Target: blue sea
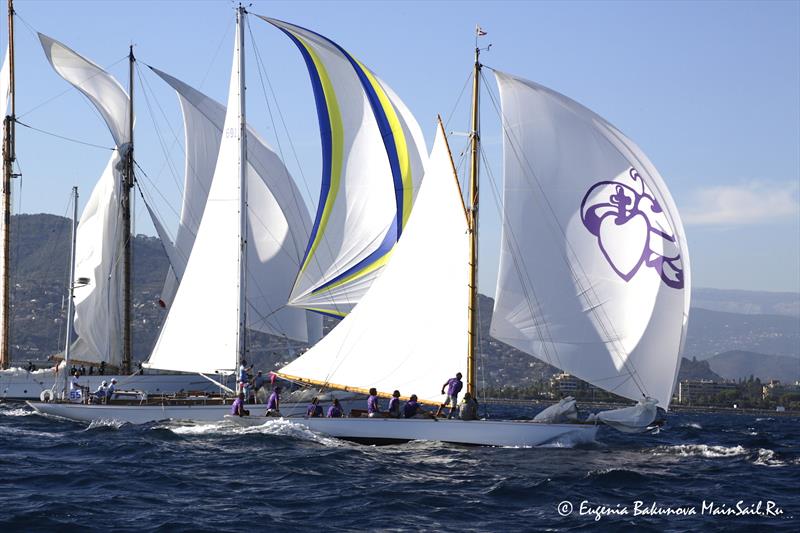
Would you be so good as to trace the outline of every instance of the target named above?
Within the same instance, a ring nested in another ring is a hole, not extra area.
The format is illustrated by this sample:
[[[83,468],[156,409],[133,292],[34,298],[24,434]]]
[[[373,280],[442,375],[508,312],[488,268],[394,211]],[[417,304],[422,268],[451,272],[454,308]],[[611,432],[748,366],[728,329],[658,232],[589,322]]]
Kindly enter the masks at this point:
[[[389,530],[394,531],[611,531],[634,528],[646,531],[799,531],[800,527],[800,418],[718,414],[671,414],[665,427],[656,435],[625,435],[604,427],[598,432],[598,442],[587,446],[524,449],[471,447],[425,442],[377,447],[353,444],[316,434],[295,423],[275,419],[262,427],[238,428],[225,423],[192,425],[162,422],[144,426],[82,424],[36,416],[23,403],[0,404],[0,531],[337,531]],[[534,414],[531,406],[493,406],[490,414],[499,417],[526,417]]]

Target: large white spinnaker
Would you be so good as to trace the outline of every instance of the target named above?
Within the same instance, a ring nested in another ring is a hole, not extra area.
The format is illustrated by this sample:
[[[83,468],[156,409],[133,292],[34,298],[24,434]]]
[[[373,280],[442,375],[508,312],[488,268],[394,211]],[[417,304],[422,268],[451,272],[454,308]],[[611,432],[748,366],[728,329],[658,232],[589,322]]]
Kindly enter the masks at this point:
[[[321,337],[321,318],[318,314],[286,306],[312,224],[307,208],[292,177],[278,156],[252,128],[248,127],[247,150],[248,230],[247,278],[248,328],[305,342],[314,342]],[[170,251],[171,267],[161,299],[169,307],[185,270],[203,214],[217,161],[226,113],[225,106],[168,74],[153,68],[154,72],[173,88],[178,95],[184,118],[185,142],[185,175],[182,208],[174,245]],[[162,239],[168,247],[169,240]]]
[[[105,120],[115,141],[116,147],[99,181],[95,186],[81,215],[76,237],[75,278],[89,278],[89,285],[76,291],[74,300],[75,312],[74,326],[78,337],[72,349],[72,357],[81,361],[99,363],[103,361],[115,367],[122,364],[122,263],[121,259],[123,245],[120,200],[122,173],[122,161],[129,147],[129,97],[117,80],[98,66],[52,38],[38,34],[48,60],[56,72],[85,95],[98,110]]]
[[[365,392],[372,387],[388,397],[396,388],[406,397],[416,393],[421,401],[436,403],[443,399],[440,393],[442,377],[465,371],[466,364],[469,267],[469,246],[466,215],[443,131],[440,124],[423,180],[406,228],[392,253],[392,259],[361,301],[333,330],[307,352],[280,370],[279,376],[321,385]]]
[[[686,239],[677,209],[658,171],[634,143],[601,117],[565,96],[533,82],[495,71],[501,95],[504,136],[504,213],[499,274],[491,332],[492,336],[601,388],[631,399],[655,398],[665,410],[670,403],[684,341],[689,310],[690,273]]]
[[[362,297],[384,266],[407,221],[423,169],[426,153],[424,137],[415,119],[397,95],[371,71],[336,43],[312,31],[278,20],[260,17],[283,31],[298,47],[306,63],[315,96],[321,135],[323,162],[321,193],[315,219],[290,301],[294,305],[338,316],[345,316]]]

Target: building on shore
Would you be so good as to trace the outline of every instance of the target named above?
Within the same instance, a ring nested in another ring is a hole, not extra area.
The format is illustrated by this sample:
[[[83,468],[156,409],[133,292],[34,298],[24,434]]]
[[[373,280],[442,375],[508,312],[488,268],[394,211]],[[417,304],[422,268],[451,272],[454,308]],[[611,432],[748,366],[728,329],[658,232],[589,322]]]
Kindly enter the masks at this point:
[[[776,400],[786,393],[800,393],[800,381],[796,382],[793,384],[783,384],[778,380],[771,380],[770,382],[762,387],[762,398],[766,400],[771,399]]]
[[[678,395],[678,401],[682,404],[690,404],[697,401],[702,397],[708,398],[716,395],[724,391],[733,390],[737,390],[737,384],[732,382],[718,382],[710,380],[683,380],[679,382]]]

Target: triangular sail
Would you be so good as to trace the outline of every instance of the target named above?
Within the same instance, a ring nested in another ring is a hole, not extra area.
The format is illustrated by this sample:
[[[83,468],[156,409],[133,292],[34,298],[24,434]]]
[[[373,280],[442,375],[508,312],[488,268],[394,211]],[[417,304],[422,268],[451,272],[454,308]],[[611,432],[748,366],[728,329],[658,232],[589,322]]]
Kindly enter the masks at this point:
[[[466,215],[443,131],[440,125],[423,180],[406,228],[382,274],[350,314],[326,336],[306,353],[280,370],[279,375],[312,383],[363,391],[375,386],[381,394],[388,395],[398,388],[405,397],[415,393],[424,402],[439,402],[442,382],[459,371],[465,372],[466,362],[469,267],[469,247]]]
[[[504,135],[504,216],[499,275],[491,332],[494,337],[608,391],[639,401],[644,395],[657,399],[664,409],[669,406],[685,335],[689,309],[690,275],[686,239],[676,207],[659,172],[634,143],[601,117],[566,97],[533,82],[495,71],[500,89]]]
[[[248,328],[305,342],[314,342],[321,337],[321,316],[286,305],[311,227],[310,216],[292,177],[278,156],[254,130],[248,127],[247,183],[248,195],[248,242],[249,246],[247,276]],[[175,290],[183,277],[205,207],[219,149],[226,111],[224,106],[181,81],[156,69],[152,70],[177,92],[184,116],[185,134],[185,177],[182,209],[171,260],[172,270],[168,275],[162,299],[169,306],[174,295],[169,292],[171,286]]]
[[[291,297],[290,304],[339,316],[346,315],[361,298],[382,269],[394,245],[404,229],[421,176],[425,158],[425,142],[417,122],[396,94],[370,70],[336,43],[312,31],[282,21],[260,17],[283,31],[298,47],[305,60],[312,82],[320,126],[323,158],[322,188],[315,220]]]
[[[239,351],[240,259],[240,244],[241,240],[239,160],[240,150],[238,57],[239,45],[237,31],[224,131],[232,133],[222,136],[218,156],[205,207],[182,279],[147,366],[165,370],[210,373],[220,370],[231,371],[235,368]]]
[[[118,367],[122,361],[121,333],[122,329],[121,258],[123,245],[121,212],[119,208],[122,176],[121,160],[129,146],[129,98],[122,86],[107,72],[59,42],[39,33],[40,40],[48,59],[56,72],[85,95],[101,113],[113,136],[117,149],[112,155],[100,179],[93,190],[80,218],[76,241],[75,278],[89,278],[89,285],[75,290],[75,312],[74,327],[78,337],[72,350],[72,356],[81,361],[98,363],[103,361]]]

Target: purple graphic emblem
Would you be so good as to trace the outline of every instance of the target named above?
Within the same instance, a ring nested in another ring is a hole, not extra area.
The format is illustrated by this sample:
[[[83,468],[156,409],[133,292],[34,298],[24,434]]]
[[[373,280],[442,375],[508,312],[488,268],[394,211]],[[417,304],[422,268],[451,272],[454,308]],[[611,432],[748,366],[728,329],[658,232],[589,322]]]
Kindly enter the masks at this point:
[[[630,281],[643,265],[656,269],[664,283],[671,288],[680,289],[684,288],[684,280],[680,249],[666,214],[637,171],[632,168],[610,181],[604,181],[594,184],[585,195],[581,204],[581,213],[584,226],[597,238],[600,249],[611,267],[624,281]]]

